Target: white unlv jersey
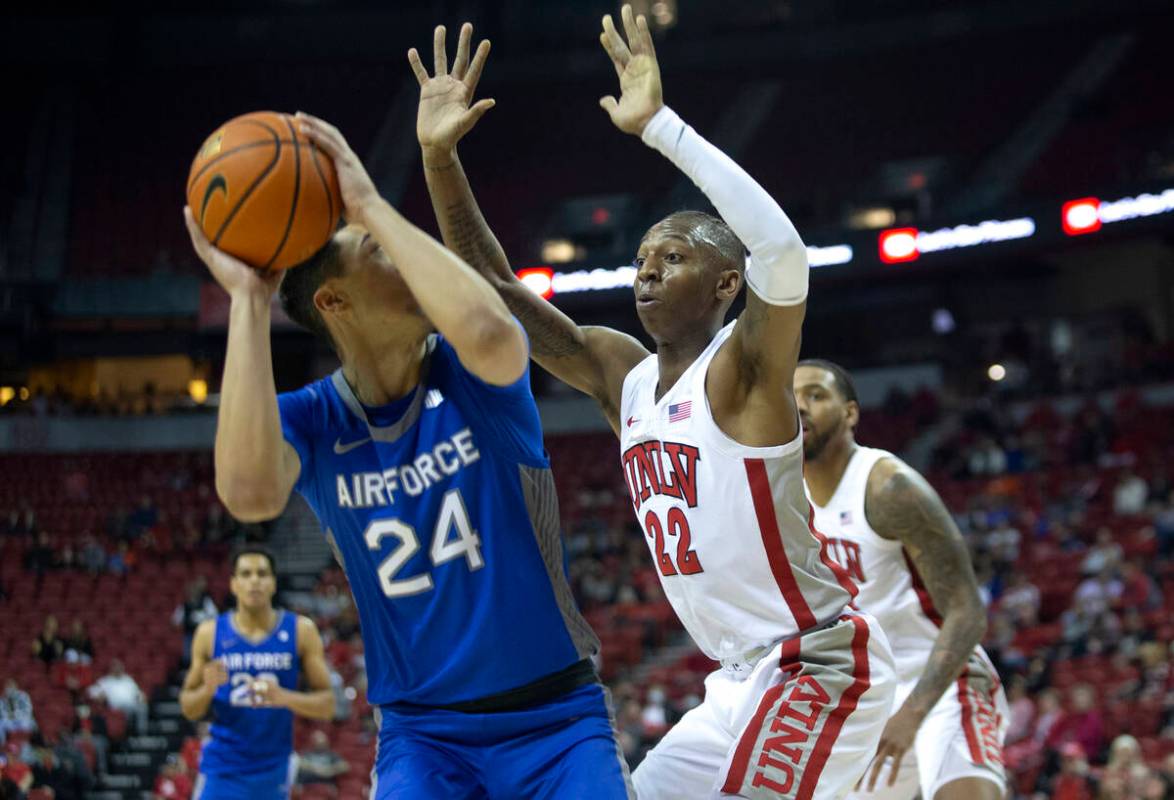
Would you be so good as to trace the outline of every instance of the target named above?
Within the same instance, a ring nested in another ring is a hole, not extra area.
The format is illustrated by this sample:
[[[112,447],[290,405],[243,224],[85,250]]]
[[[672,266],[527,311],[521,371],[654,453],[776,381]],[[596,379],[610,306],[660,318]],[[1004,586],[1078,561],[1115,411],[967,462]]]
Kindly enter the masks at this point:
[[[682,622],[704,653],[713,659],[739,662],[752,651],[836,619],[851,601],[854,589],[845,572],[827,557],[820,538],[811,526],[811,510],[802,485],[802,433],[789,443],[771,447],[745,447],[725,435],[713,421],[705,390],[706,374],[713,357],[732,332],[736,323],[725,326],[670,390],[657,403],[658,361],[652,355],[633,368],[624,381],[621,404],[621,447],[623,464],[634,507],[659,571],[664,591]]]
[[[828,553],[846,569],[859,588],[856,605],[876,618],[889,639],[894,655],[899,683],[904,684],[920,677],[938,634],[941,618],[917,572],[900,541],[883,538],[870,527],[865,514],[865,500],[868,478],[875,464],[883,458],[894,457],[888,451],[858,446],[849,462],[832,497],[826,506],[821,507],[812,501],[816,527],[828,537]]]

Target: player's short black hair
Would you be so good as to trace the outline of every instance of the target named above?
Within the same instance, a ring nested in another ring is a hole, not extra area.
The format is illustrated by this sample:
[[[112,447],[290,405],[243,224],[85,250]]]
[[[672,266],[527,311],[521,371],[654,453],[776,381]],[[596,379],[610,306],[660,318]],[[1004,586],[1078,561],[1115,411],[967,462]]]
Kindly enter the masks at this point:
[[[261,555],[267,559],[271,571],[275,577],[277,573],[275,556],[270,548],[262,544],[256,543],[246,543],[235,546],[231,552],[230,559],[231,571],[233,575],[236,572],[240,558],[247,555]]]
[[[321,315],[314,303],[314,294],[326,279],[342,275],[343,267],[341,246],[332,235],[325,245],[307,260],[289,269],[280,285],[279,296],[282,308],[292,321],[315,334],[333,348],[337,349]]]
[[[733,268],[743,273],[745,267],[746,247],[740,239],[722,219],[702,211],[692,210],[680,210],[670,214],[658,223],[679,222],[699,231],[701,238],[713,244],[724,261],[729,263],[725,268]]]
[[[833,383],[837,392],[845,402],[859,402],[856,388],[850,373],[843,367],[829,360],[814,358],[799,361],[797,366],[807,366],[825,370],[833,375]]]

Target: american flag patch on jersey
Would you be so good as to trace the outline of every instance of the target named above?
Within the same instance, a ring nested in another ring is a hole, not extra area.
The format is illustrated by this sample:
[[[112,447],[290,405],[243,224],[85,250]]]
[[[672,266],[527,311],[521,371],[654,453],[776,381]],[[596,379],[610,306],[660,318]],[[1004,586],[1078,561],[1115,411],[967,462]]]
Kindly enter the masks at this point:
[[[685,401],[680,403],[672,404],[668,406],[669,420],[670,423],[680,421],[689,418],[691,414],[691,401]]]
[[[840,515],[840,525],[848,525],[852,523],[852,515],[850,511],[841,511],[839,517]]]

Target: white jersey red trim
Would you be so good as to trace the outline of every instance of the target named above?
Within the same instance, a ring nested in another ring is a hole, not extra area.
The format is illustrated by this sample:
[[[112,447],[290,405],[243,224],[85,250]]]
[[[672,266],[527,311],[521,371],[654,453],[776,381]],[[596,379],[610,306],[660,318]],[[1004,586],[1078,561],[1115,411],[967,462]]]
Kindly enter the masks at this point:
[[[815,530],[813,513],[802,487],[802,433],[783,445],[751,448],[729,438],[714,422],[704,387],[711,360],[734,330],[735,321],[724,327],[674,385],[656,399],[659,377],[657,356],[650,356],[631,370],[624,380],[620,409],[622,462],[636,514],[645,532],[666,596],[689,633],[709,658],[736,661],[748,653],[837,619],[851,601],[855,588],[847,573],[828,556],[824,539]]]
[[[900,541],[882,538],[869,525],[865,507],[868,479],[877,462],[893,454],[877,449],[857,446],[829,502],[823,507],[811,501],[817,526],[830,533],[827,550],[851,575],[859,589],[854,603],[877,620],[890,642],[894,655],[898,684],[894,708],[900,707],[921,678],[943,621],[914,563]],[[918,783],[909,776],[920,772],[920,789],[923,793],[950,780],[974,774],[999,782],[1003,780],[1002,740],[1006,729],[1006,701],[996,671],[980,645],[953,686],[945,692],[931,713],[932,723],[923,724],[914,748],[905,759],[918,765],[897,787],[855,792],[851,797],[890,800],[907,800],[918,793]],[[952,754],[950,742],[956,739],[957,754]]]

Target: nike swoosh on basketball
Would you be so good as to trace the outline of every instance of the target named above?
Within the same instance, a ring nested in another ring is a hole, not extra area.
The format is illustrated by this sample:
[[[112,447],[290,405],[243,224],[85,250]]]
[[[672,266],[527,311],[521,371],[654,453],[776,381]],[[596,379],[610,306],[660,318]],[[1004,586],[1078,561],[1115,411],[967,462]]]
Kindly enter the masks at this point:
[[[226,178],[220,174],[215,174],[211,179],[205,191],[201,206],[199,219],[202,225],[206,213],[206,209],[214,193],[218,190],[224,192],[226,199],[228,196],[228,187]]]
[[[342,445],[341,438],[337,439],[333,447],[335,455],[336,454],[342,455],[372,440],[369,436],[351,443],[343,444]]]

